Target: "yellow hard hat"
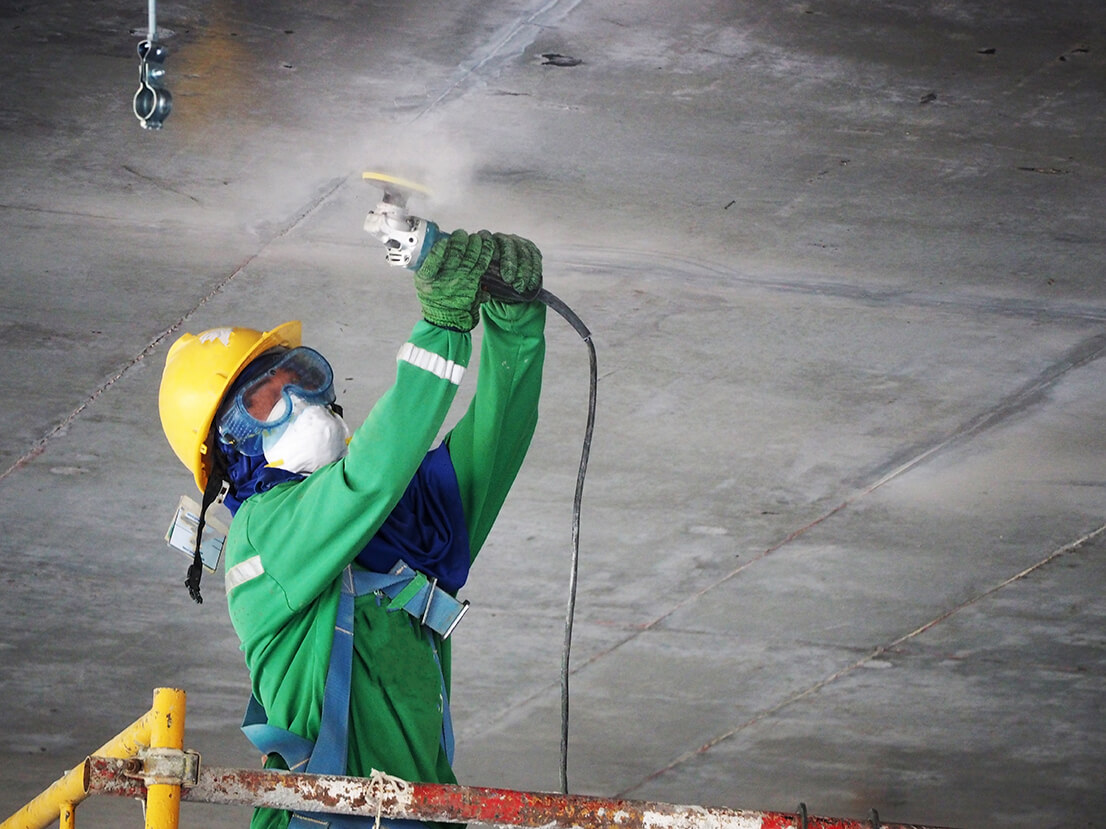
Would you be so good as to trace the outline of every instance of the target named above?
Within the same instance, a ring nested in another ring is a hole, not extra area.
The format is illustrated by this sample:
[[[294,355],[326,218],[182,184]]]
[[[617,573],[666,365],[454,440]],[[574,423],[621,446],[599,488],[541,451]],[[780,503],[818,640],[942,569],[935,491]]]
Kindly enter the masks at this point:
[[[274,347],[294,348],[301,345],[301,322],[290,321],[268,332],[238,327],[209,329],[198,335],[185,333],[171,347],[168,353],[159,392],[159,409],[163,430],[174,453],[192,473],[200,490],[205,489],[213,461],[212,448],[209,444],[212,424],[223,398],[243,369],[255,358]]]

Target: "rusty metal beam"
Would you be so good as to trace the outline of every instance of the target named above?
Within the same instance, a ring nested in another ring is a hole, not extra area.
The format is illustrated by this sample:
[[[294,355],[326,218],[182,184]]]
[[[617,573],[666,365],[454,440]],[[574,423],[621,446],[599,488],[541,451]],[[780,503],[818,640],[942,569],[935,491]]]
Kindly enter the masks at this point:
[[[185,785],[181,793],[183,801],[260,806],[290,810],[457,823],[476,822],[505,827],[552,827],[566,829],[770,829],[938,829],[916,825],[880,823],[876,817],[866,820],[839,819],[778,812],[748,811],[535,792],[410,782],[379,774],[366,778],[287,773],[278,771],[202,768],[193,786]],[[87,792],[137,798],[145,796],[142,780],[126,776],[137,771],[134,762],[93,756],[87,761],[85,777]]]

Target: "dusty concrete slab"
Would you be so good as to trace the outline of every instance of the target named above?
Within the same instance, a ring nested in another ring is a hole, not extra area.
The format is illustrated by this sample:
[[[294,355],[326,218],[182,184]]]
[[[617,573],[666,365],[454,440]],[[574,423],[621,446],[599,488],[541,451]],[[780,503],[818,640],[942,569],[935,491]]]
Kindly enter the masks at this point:
[[[1102,555],[1106,224],[1106,49],[1103,10],[1085,2],[874,6],[854,2],[623,4],[520,1],[413,9],[396,3],[162,6],[174,111],[162,133],[142,132],[130,111],[145,10],[118,3],[27,3],[0,10],[0,376],[0,605],[0,815],[6,815],[148,707],[152,687],[176,684],[189,690],[188,741],[213,766],[257,764],[237,729],[248,681],[216,578],[207,578],[202,609],[182,589],[184,565],[160,540],[178,496],[192,485],[158,430],[155,395],[165,351],[176,334],[231,322],[265,327],[295,317],[334,364],[346,412],[362,416],[391,380],[393,354],[419,313],[409,283],[386,267],[359,225],[377,196],[358,179],[367,166],[422,174],[437,194],[423,206],[446,225],[510,230],[535,237],[546,253],[548,285],[586,318],[599,349],[600,406],[582,519],[583,558],[573,653],[571,780],[574,790],[743,808],[793,809],[804,800],[814,813],[963,826],[1095,826],[1104,807]],[[475,606],[456,641],[455,700],[461,777],[471,783],[555,789],[569,523],[586,399],[586,355],[575,333],[553,319],[542,418],[529,460],[465,592]],[[134,803],[86,804],[81,825],[125,825],[140,818]],[[243,825],[246,811],[187,805],[184,824]]]

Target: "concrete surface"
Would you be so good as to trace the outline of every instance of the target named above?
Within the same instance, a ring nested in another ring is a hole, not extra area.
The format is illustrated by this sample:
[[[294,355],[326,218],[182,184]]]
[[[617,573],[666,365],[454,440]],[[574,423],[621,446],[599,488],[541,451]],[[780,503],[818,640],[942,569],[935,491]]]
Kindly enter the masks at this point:
[[[1106,290],[1106,6],[1089,2],[927,0],[918,3],[520,0],[495,4],[164,2],[159,11],[175,108],[161,133],[143,132],[131,112],[145,4],[29,1],[0,7],[0,423],[0,817],[9,813],[145,710],[156,685],[189,691],[187,742],[215,766],[256,765],[237,728],[248,682],[215,576],[197,608],[181,586],[187,562],[161,542],[178,496],[192,487],[159,431],[155,396],[166,349],[178,334],[227,323],[266,326],[301,317],[309,340],[333,360],[348,415],[363,415],[391,380],[393,354],[419,313],[413,291],[359,228],[377,195],[359,179],[366,167],[425,177],[437,196],[423,207],[445,225],[512,230],[536,238],[546,253],[548,286],[577,309],[595,333],[600,371],[598,421],[582,516],[582,563],[573,655],[570,784],[574,791],[751,809],[794,810],[802,800],[812,813],[964,827],[1106,826],[1106,597]],[[457,636],[454,703],[461,779],[474,785],[557,788],[559,670],[573,489],[586,400],[587,354],[568,327],[552,319],[544,408],[532,454],[465,593],[475,606]],[[101,800],[81,806],[81,826],[140,825],[137,805]],[[246,810],[186,805],[184,826],[243,826]]]

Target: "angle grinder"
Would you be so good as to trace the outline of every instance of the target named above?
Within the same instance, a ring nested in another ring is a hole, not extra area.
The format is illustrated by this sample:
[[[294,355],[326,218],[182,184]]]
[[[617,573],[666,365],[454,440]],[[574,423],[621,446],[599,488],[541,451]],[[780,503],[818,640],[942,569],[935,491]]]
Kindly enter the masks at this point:
[[[436,241],[446,235],[435,222],[411,214],[408,209],[408,200],[416,196],[430,196],[430,190],[419,183],[381,172],[367,171],[362,174],[363,179],[379,187],[383,192],[382,200],[366,215],[364,230],[384,243],[386,260],[390,265],[416,270]],[[539,301],[556,311],[569,322],[585,341],[590,341],[591,333],[577,315],[562,301],[546,289],[541,288],[528,295],[520,294],[501,279],[494,264],[481,280],[481,287],[492,297],[508,301]]]

